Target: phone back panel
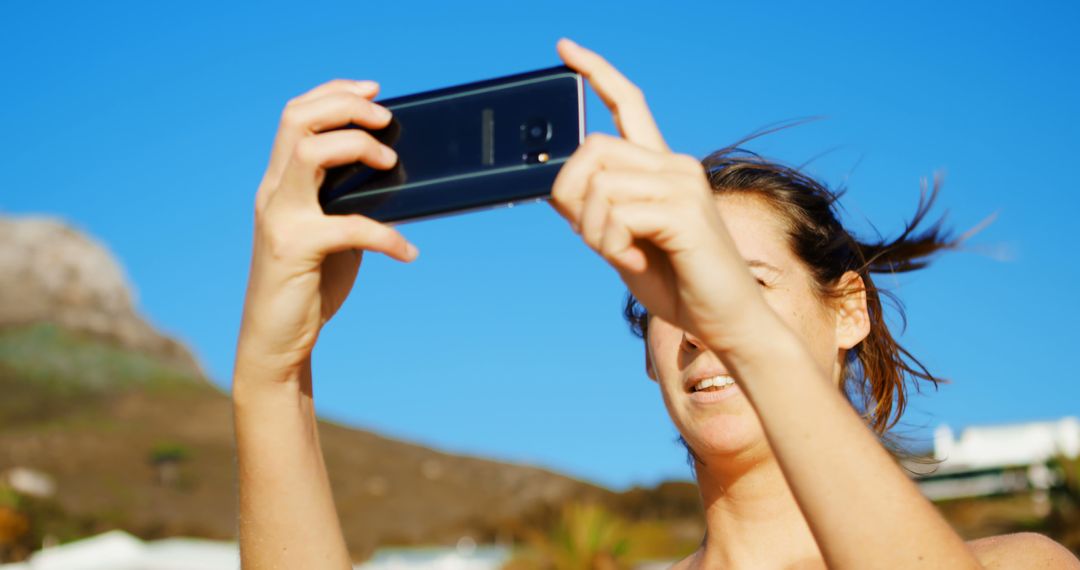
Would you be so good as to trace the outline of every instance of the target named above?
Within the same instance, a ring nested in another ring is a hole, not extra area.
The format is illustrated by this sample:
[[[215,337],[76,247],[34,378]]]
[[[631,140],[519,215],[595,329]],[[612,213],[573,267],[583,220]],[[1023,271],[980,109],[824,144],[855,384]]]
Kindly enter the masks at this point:
[[[391,170],[377,170],[359,163],[328,169],[320,193],[320,202],[327,213],[358,213],[385,222],[412,220],[548,197],[559,168],[584,139],[583,87],[580,75],[563,65],[551,68],[379,101],[392,111],[394,118],[386,128],[371,132],[379,140],[395,149],[400,160]]]

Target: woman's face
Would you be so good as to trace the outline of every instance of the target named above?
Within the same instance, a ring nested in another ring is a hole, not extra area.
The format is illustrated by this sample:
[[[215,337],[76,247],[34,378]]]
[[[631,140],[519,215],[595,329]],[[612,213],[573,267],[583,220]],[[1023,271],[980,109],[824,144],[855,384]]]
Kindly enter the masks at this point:
[[[650,377],[659,383],[668,412],[680,433],[694,451],[708,463],[708,457],[726,457],[748,453],[757,455],[768,450],[762,429],[754,410],[737,385],[700,391],[692,390],[693,379],[728,373],[720,359],[706,348],[702,342],[666,321],[653,317],[649,322],[647,344],[653,369],[649,371]],[[836,383],[840,378],[841,349],[836,314],[816,293],[812,276],[788,245],[782,217],[760,198],[749,195],[721,194],[715,199],[721,216],[749,270],[758,281],[765,300],[809,348],[817,365]]]

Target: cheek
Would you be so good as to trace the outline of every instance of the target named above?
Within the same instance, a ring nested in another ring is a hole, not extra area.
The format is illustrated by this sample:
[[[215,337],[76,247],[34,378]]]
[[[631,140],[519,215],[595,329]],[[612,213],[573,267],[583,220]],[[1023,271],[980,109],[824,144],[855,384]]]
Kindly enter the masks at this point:
[[[682,372],[679,360],[679,345],[681,341],[681,333],[674,333],[669,330],[656,331],[660,334],[654,334],[651,329],[648,348],[651,352],[651,362],[659,374],[657,379],[661,393],[671,413],[671,396],[680,394],[683,390],[682,381]]]
[[[837,351],[834,326],[823,306],[814,294],[808,291],[797,294],[787,290],[778,290],[766,295],[768,302],[786,323],[802,340],[811,351],[816,362],[826,371],[830,369]]]

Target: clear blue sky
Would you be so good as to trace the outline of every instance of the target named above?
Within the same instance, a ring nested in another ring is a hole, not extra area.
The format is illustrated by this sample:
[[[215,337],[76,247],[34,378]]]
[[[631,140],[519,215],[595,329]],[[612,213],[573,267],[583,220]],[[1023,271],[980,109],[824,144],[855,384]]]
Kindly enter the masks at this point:
[[[998,220],[970,243],[973,251],[947,255],[927,271],[897,280],[886,279],[906,303],[910,324],[902,339],[935,372],[954,381],[935,394],[916,399],[906,420],[915,427],[1036,420],[1080,413],[1080,376],[1076,371],[1078,195],[1080,15],[1075,3],[911,2],[896,4],[587,2],[501,3],[150,3],[6,3],[0,25],[2,73],[0,213],[57,215],[101,239],[124,263],[150,321],[191,345],[218,385],[228,387],[249,259],[252,201],[285,100],[333,77],[377,79],[388,96],[554,65],[556,39],[565,35],[601,52],[643,88],[667,140],[676,150],[699,156],[774,121],[822,114],[825,119],[757,141],[751,149],[798,164],[827,151],[810,166],[811,173],[851,189],[844,200],[848,222],[866,235],[869,220],[885,234],[895,234],[915,207],[921,178],[946,173],[940,208],[962,230],[997,212]],[[402,226],[423,253],[413,266],[368,255],[352,297],[324,333],[314,359],[318,408],[328,418],[451,451],[535,463],[615,487],[689,475],[657,390],[644,376],[641,347],[620,318],[623,288],[614,271],[582,244],[548,205],[534,205]],[[615,132],[606,109],[590,94],[589,130]]]

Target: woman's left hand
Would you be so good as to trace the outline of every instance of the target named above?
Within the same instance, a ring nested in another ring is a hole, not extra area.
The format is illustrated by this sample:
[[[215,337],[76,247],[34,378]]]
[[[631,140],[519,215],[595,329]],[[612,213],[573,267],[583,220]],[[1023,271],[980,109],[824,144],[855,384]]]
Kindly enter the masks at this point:
[[[702,164],[692,156],[671,152],[659,131],[640,90],[600,56],[564,38],[557,46],[564,63],[583,75],[611,111],[622,138],[591,133],[562,168],[554,184],[550,202],[592,249],[602,255],[618,272],[630,290],[652,315],[659,317],[700,338],[717,342],[741,340],[763,304],[762,296],[723,223]]]

